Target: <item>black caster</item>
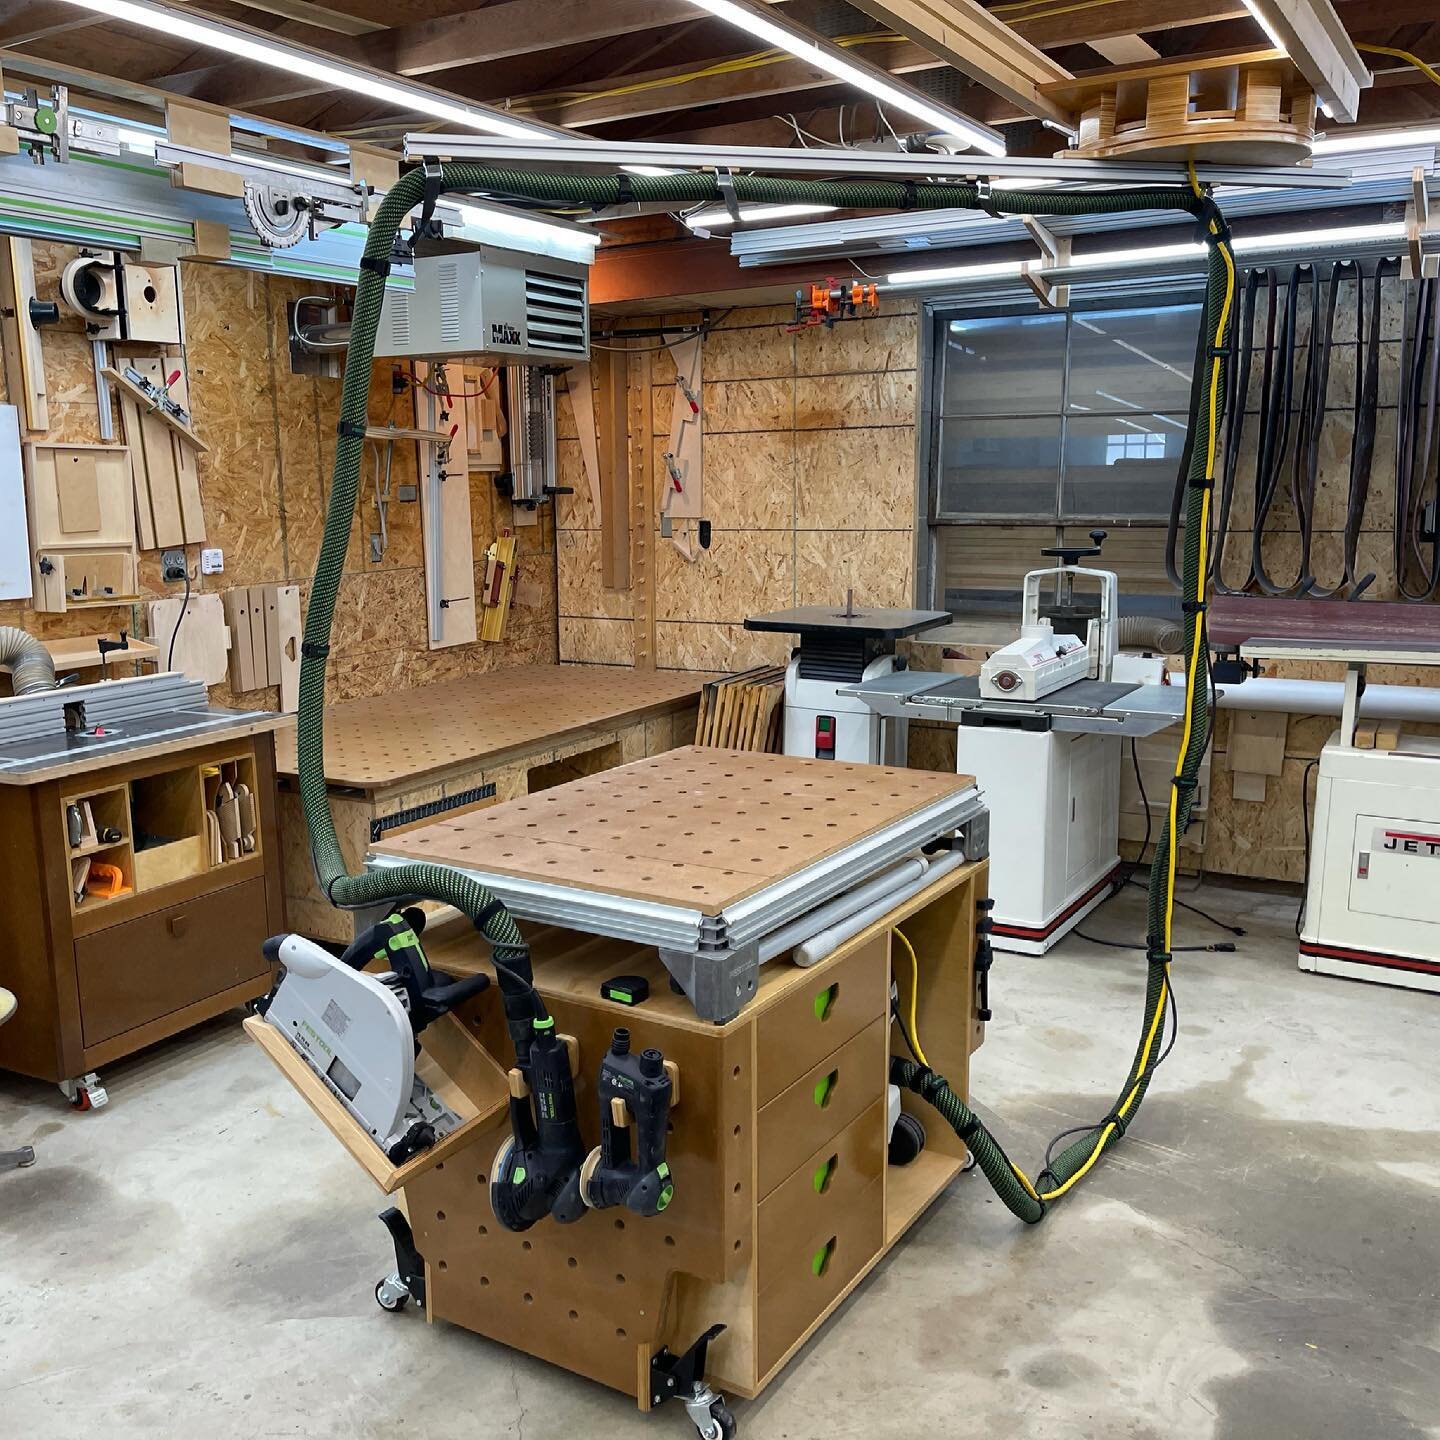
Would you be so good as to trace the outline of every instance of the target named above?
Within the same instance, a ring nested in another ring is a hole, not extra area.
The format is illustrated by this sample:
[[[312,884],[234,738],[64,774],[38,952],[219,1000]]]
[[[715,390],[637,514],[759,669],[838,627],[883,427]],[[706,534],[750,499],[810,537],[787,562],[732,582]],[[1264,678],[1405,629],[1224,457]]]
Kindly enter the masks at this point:
[[[737,1433],[737,1423],[734,1416],[723,1397],[717,1396],[708,1407],[709,1423],[705,1424],[697,1420],[697,1429],[702,1440],[732,1440]]]
[[[400,1313],[405,1309],[411,1297],[408,1287],[398,1275],[390,1275],[377,1282],[374,1292],[377,1303],[382,1309],[390,1313]]]

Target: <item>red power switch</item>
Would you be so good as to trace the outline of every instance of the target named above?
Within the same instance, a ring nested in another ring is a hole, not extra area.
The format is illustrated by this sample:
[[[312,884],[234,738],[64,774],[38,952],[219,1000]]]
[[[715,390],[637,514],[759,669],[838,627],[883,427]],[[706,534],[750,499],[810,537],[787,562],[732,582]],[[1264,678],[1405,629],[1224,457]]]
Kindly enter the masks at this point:
[[[835,759],[835,724],[833,716],[820,715],[816,717],[815,738],[815,758]]]

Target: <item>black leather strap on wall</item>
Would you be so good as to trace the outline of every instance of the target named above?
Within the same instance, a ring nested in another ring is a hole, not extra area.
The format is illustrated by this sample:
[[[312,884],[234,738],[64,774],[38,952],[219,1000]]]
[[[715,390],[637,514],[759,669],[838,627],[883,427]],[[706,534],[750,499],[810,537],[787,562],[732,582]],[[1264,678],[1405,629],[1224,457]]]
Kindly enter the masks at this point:
[[[1407,301],[1397,416],[1395,512],[1393,526],[1393,555],[1398,591],[1405,600],[1426,602],[1434,599],[1440,587],[1440,541],[1437,537],[1436,514],[1440,483],[1435,457],[1437,393],[1440,389],[1440,320],[1437,316],[1437,282],[1432,279],[1413,283],[1414,301]]]

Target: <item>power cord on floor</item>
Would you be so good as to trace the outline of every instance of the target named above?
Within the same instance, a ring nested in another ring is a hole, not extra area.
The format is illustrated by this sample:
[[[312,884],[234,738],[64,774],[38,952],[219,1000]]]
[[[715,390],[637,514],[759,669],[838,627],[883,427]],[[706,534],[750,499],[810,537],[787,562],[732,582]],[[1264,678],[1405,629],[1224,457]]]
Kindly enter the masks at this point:
[[[1299,938],[1304,920],[1311,860],[1311,840],[1309,794],[1309,780],[1312,770],[1318,765],[1320,756],[1316,756],[1306,764],[1302,777],[1301,792],[1302,814],[1302,833],[1304,848],[1304,869],[1301,894],[1297,909],[1294,925],[1294,935]]]

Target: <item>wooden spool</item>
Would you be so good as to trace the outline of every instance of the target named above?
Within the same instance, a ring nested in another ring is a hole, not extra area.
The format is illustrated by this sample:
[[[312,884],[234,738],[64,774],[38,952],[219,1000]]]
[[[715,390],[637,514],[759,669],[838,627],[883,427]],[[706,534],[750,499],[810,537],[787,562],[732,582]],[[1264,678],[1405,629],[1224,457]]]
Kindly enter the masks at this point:
[[[1236,55],[1198,57],[1112,69],[1096,75],[1045,85],[1042,91],[1080,116],[1078,145],[1063,154],[1084,159],[1135,158],[1279,166],[1299,163],[1310,158],[1314,138],[1316,98],[1292,63],[1279,51],[1267,49]]]

